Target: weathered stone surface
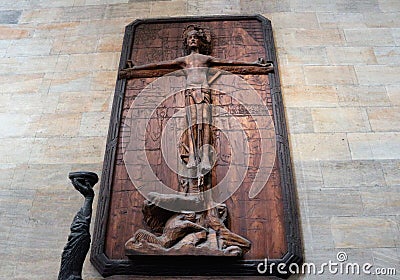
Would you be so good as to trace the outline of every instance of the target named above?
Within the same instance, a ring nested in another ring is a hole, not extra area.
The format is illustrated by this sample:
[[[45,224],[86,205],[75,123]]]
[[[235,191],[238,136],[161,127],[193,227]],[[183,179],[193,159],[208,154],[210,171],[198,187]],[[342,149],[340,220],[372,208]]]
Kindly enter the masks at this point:
[[[293,134],[291,137],[294,148],[293,153],[293,157],[297,160],[350,160],[350,153],[347,141],[347,136],[343,133],[325,133],[323,134]]]
[[[398,65],[394,66],[390,65],[366,65],[360,66],[356,65],[355,69],[359,83],[362,85],[400,85],[400,76],[398,75],[400,68]]]
[[[0,24],[14,24],[18,23],[19,18],[22,12],[21,10],[8,10],[4,11],[0,11]]]
[[[306,199],[308,202],[308,213],[307,213],[309,217],[321,217],[346,216],[354,216],[361,215],[363,211],[363,206],[360,193],[359,191],[348,190],[339,188],[333,188],[335,189],[315,190],[310,190],[303,193],[304,197],[302,195],[299,199]],[[334,197],[334,199],[330,199]]]
[[[365,107],[374,106],[387,106],[391,104],[390,100],[385,87],[383,86],[372,86],[344,85],[336,86],[339,103],[340,107],[350,106],[354,107],[359,106]]]
[[[338,85],[357,84],[357,78],[355,74],[354,68],[351,66],[304,66],[305,79],[307,85]]]
[[[378,162],[372,161],[325,161],[320,163],[322,176],[323,177],[324,187],[333,188],[340,188],[353,189],[359,187],[384,187],[386,183],[381,165]]]
[[[374,49],[371,47],[328,47],[326,51],[327,51],[327,55],[330,63],[335,64],[345,64],[343,65],[352,64],[377,64],[377,58],[375,57],[376,51],[374,54]]]
[[[397,226],[393,221],[387,218],[369,217],[333,217],[331,220],[331,226],[336,249],[337,248],[369,248],[396,247],[396,239],[399,234]]]
[[[394,42],[393,36],[392,35],[390,29],[376,28],[366,28],[364,29],[344,29],[344,32],[348,46],[358,46],[356,47],[365,46],[392,46]]]
[[[284,104],[286,110],[296,183],[298,191],[306,261],[321,263],[336,259],[337,252],[345,248],[350,261],[370,262],[379,267],[399,267],[399,227],[400,145],[399,127],[400,85],[399,53],[400,39],[400,2],[396,0],[315,0],[255,1],[251,0],[219,1],[188,1],[184,0],[158,1],[99,0],[13,1],[0,1],[0,116],[0,279],[55,279],[58,271],[60,255],[69,231],[70,220],[81,204],[80,199],[70,187],[66,174],[73,170],[91,170],[100,174],[110,109],[125,25],[138,18],[222,14],[262,14],[271,19],[277,49]],[[84,279],[103,279],[87,260],[84,267]],[[321,279],[317,276],[304,275],[294,279]],[[339,279],[335,276],[324,274],[324,279]],[[364,275],[354,279],[377,279]],[[43,259],[32,262],[38,255]]]
[[[382,159],[397,159],[400,153],[400,133],[352,133],[348,134],[349,148],[350,146],[351,154],[353,159],[373,159],[377,160]]]
[[[393,131],[400,132],[400,107],[372,107],[367,110],[368,114],[368,118],[371,125],[372,130],[377,132],[382,131],[390,131],[395,132]]]
[[[383,193],[381,188],[375,188],[367,188],[362,190],[361,193],[362,200],[364,207],[364,213],[367,215],[374,216],[397,215],[400,211],[400,192],[398,187],[385,188]]]
[[[359,108],[314,108],[310,111],[313,119],[314,127],[315,132],[319,133],[322,132],[365,132],[371,130],[368,121],[367,112],[366,114],[365,109]]]
[[[288,128],[291,134],[292,133],[307,133],[314,132],[314,129],[312,119],[311,110],[308,108],[288,108],[287,111],[287,117],[290,119],[297,120],[294,122],[290,123]]]
[[[338,97],[334,86],[317,86],[293,85],[295,86],[285,87],[282,91],[285,104],[288,107],[334,107],[338,106]]]

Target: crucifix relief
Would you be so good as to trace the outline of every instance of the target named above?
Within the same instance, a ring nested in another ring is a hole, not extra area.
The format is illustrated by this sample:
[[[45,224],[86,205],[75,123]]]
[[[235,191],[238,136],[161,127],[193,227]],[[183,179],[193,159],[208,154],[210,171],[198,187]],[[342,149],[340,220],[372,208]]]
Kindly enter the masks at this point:
[[[186,131],[186,141],[180,141],[184,151],[179,154],[185,171],[180,177],[179,184],[180,192],[174,195],[155,192],[150,193],[144,203],[143,209],[144,219],[151,230],[140,229],[135,232],[132,238],[128,240],[125,246],[127,255],[145,254],[202,255],[214,255],[241,256],[251,248],[251,241],[229,230],[226,225],[226,218],[228,210],[225,204],[221,203],[216,206],[211,194],[205,195],[206,191],[212,190],[211,170],[213,166],[212,131],[212,103],[213,97],[211,85],[222,73],[222,69],[226,69],[253,74],[266,74],[273,71],[272,63],[267,63],[261,58],[254,62],[248,62],[222,59],[211,56],[211,39],[209,30],[197,25],[188,25],[183,32],[183,45],[186,55],[173,60],[156,62],[149,64],[128,67],[120,71],[120,76],[127,78],[140,75],[140,71],[148,71],[145,75],[152,76],[151,70],[159,70],[163,73],[171,72],[178,69],[184,69],[185,89],[184,87]],[[179,205],[187,205],[191,203],[201,204],[205,208],[200,211],[191,211],[184,207],[179,208]],[[170,209],[163,209],[163,204],[175,204],[174,211]],[[214,67],[221,69],[210,76],[209,70]]]
[[[266,259],[275,265],[301,262],[301,248],[295,195],[280,87],[280,82],[270,21],[260,16],[217,16],[201,17],[137,20],[126,27],[102,173],[91,257],[91,261],[103,276],[118,275],[259,275],[257,268],[264,265]],[[279,275],[276,269],[265,274]]]

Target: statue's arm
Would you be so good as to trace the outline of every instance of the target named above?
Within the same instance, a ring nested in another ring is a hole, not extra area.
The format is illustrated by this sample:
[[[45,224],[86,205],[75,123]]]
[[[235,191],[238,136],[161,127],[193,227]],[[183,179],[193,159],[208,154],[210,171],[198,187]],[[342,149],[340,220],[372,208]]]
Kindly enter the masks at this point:
[[[208,63],[210,67],[217,66],[245,66],[253,66],[265,68],[268,72],[272,72],[274,71],[274,67],[272,63],[273,62],[265,62],[264,59],[260,58],[257,61],[253,62],[237,61],[233,60],[229,60],[218,58],[211,57]]]
[[[178,58],[174,60],[163,61],[147,64],[137,66],[133,65],[132,60],[127,62],[128,67],[120,70],[118,76],[120,78],[137,78],[158,77],[167,74],[180,69],[184,68],[185,64],[185,60],[182,58]]]
[[[161,69],[159,68],[166,69],[174,69],[181,68],[183,61],[181,58],[177,58],[177,59],[152,63],[135,66],[134,66],[127,68],[123,69],[126,70],[148,70]]]

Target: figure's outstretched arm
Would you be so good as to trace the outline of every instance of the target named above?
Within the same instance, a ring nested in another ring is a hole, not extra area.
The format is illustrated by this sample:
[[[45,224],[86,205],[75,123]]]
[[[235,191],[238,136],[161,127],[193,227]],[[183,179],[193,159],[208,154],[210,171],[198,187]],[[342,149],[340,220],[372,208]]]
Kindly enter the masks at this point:
[[[273,72],[274,71],[274,67],[272,63],[272,62],[269,61],[265,62],[264,59],[260,58],[257,61],[253,62],[238,61],[221,59],[222,58],[211,58],[209,62],[209,66],[213,67],[214,66],[218,67],[219,66],[254,66],[264,68],[269,72]]]
[[[166,69],[173,69],[180,68],[181,64],[181,61],[178,59],[174,59],[176,60],[171,60],[158,62],[141,65],[136,66],[132,65],[133,66],[123,69],[126,70],[130,70],[128,69],[137,70],[152,70],[161,68]]]
[[[119,78],[133,78],[154,77],[161,76],[182,68],[184,63],[184,59],[178,58],[174,60],[163,61],[147,64],[137,66],[133,65],[132,61],[128,61],[127,65],[128,67],[123,69],[119,71]]]

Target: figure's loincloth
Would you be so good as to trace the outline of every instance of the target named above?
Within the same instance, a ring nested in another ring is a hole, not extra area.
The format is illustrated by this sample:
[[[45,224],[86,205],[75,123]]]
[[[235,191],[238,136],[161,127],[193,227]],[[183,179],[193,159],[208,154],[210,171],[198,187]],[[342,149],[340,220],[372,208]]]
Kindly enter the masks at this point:
[[[185,95],[187,98],[191,98],[194,104],[198,104],[203,103],[211,104],[211,90],[206,88],[190,88],[185,90]]]

